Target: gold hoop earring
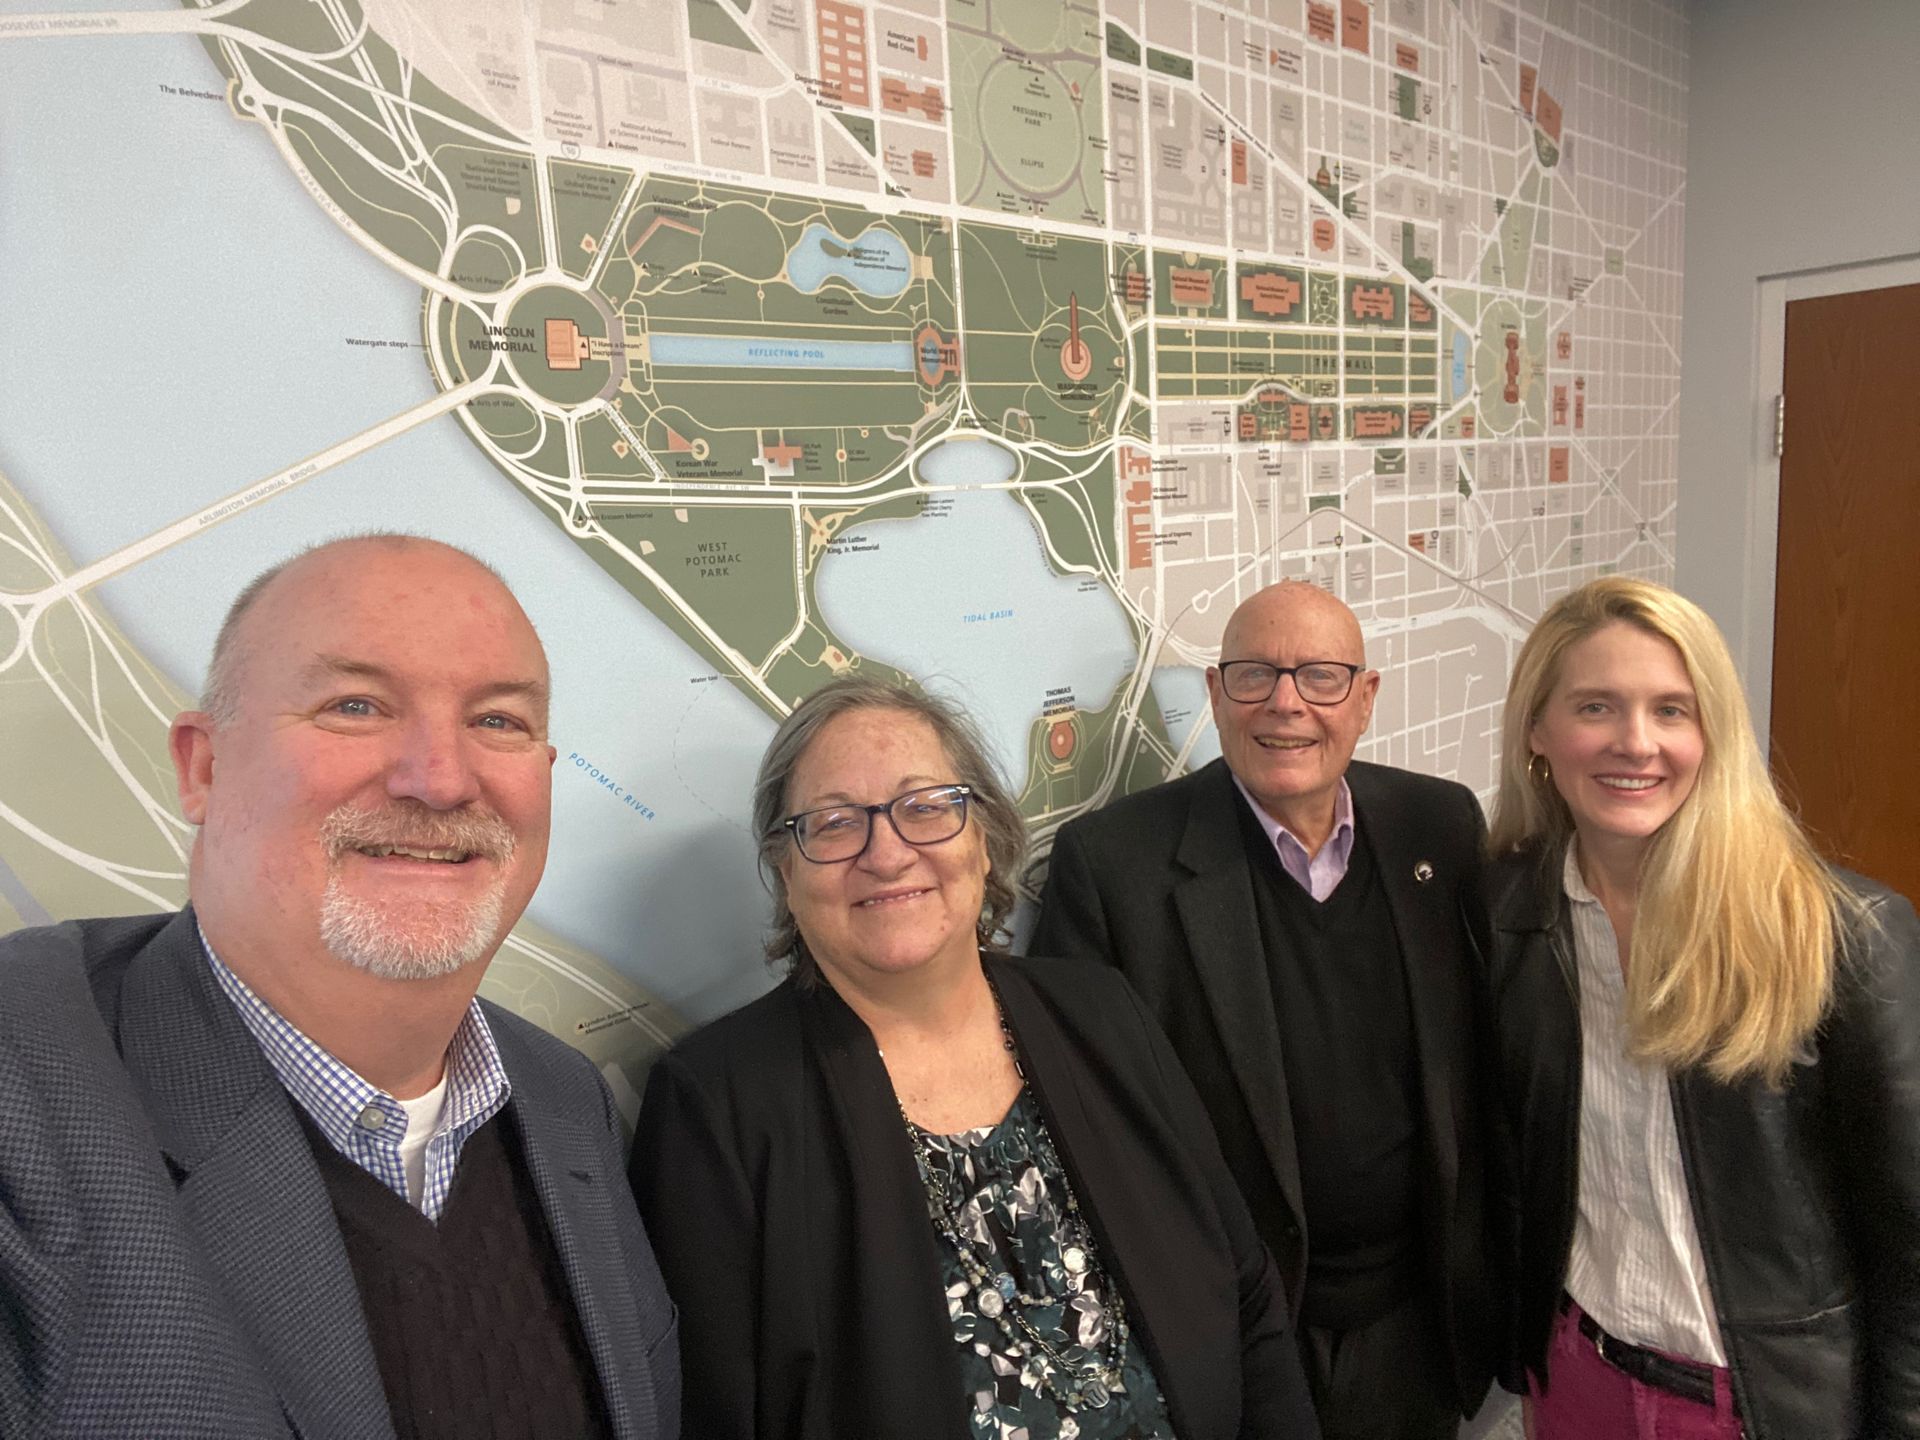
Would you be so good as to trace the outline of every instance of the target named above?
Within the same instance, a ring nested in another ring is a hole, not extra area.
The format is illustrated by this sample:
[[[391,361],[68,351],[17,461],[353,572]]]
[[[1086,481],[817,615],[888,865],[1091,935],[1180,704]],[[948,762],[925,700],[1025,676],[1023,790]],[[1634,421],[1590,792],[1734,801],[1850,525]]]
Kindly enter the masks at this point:
[[[1536,752],[1530,756],[1527,767],[1528,776],[1537,784],[1544,786],[1551,781],[1552,776],[1550,764],[1544,755]]]

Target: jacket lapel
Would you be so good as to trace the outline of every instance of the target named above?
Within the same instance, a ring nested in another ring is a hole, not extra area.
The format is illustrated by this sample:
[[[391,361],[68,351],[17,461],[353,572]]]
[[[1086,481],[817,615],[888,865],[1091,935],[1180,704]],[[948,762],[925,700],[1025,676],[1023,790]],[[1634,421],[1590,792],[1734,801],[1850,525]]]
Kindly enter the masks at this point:
[[[1451,1057],[1470,1045],[1474,1022],[1463,987],[1470,958],[1462,953],[1459,895],[1463,886],[1472,887],[1479,857],[1431,849],[1435,827],[1431,817],[1409,814],[1397,787],[1383,782],[1383,773],[1363,762],[1350,765],[1347,778],[1354,804],[1356,832],[1363,833],[1376,858],[1405,973],[1420,1076],[1422,1113],[1442,1188],[1443,1214],[1451,1214],[1459,1163],[1453,1087],[1458,1066]],[[1447,873],[1456,866],[1465,873]]]
[[[1019,969],[990,956],[987,963],[1017,1045],[1027,1080],[1107,1268],[1116,1279],[1158,1370],[1156,1377],[1176,1416],[1188,1417],[1208,1410],[1212,1397],[1192,1394],[1186,1380],[1218,1363],[1218,1354],[1207,1354],[1208,1330],[1183,1309],[1190,1298],[1179,1285],[1192,1261],[1191,1242],[1171,1239],[1180,1229],[1169,1223],[1171,1207],[1179,1203],[1162,1183],[1186,1173],[1178,1156],[1167,1155],[1163,1168],[1148,1176],[1131,1171],[1127,1157],[1159,1153],[1167,1138],[1144,1128],[1141,1114],[1118,1106],[1092,1075],[1109,1052],[1069,1034]],[[1117,1029],[1097,1010],[1072,1017],[1107,1037]],[[1112,1138],[1123,1133],[1137,1150]],[[1175,1212],[1191,1225],[1193,1212]]]
[[[1568,1000],[1577,1008],[1579,986],[1574,959],[1570,913],[1563,892],[1562,870],[1567,842],[1561,841],[1502,858],[1490,865],[1486,887],[1492,927],[1503,935],[1547,934],[1547,949],[1558,963]],[[1528,955],[1531,949],[1518,941],[1496,946],[1496,954]]]
[[[1266,969],[1249,864],[1238,816],[1231,772],[1217,760],[1197,776],[1185,830],[1175,860],[1189,874],[1174,885],[1174,897],[1188,949],[1232,1069],[1283,1197],[1297,1218],[1303,1217],[1295,1136],[1269,976]]]
[[[519,1128],[526,1163],[562,1264],[616,1436],[630,1437],[645,1434],[635,1417],[653,1415],[649,1373],[637,1351],[643,1329],[620,1246],[607,1173],[595,1132],[580,1119],[551,1105],[548,1087],[541,1084],[542,1062],[507,1025],[495,1024],[493,1032],[513,1088],[508,1108]],[[646,1393],[630,1393],[631,1385],[639,1385]]]
[[[361,1303],[328,1196],[289,1098],[211,974],[190,908],[169,924],[131,964],[123,990],[119,1040],[125,1064],[145,1098],[179,1188],[181,1204],[211,1273],[233,1306],[239,1330],[251,1338],[293,1428],[308,1440],[392,1440],[388,1405],[366,1328]]]
[[[822,1317],[836,1336],[834,1347],[843,1357],[859,1355],[865,1366],[840,1377],[850,1385],[817,1388],[817,1402],[806,1416],[791,1417],[793,1434],[857,1434],[868,1440],[961,1440],[972,1432],[962,1411],[943,1397],[960,1393],[961,1373],[941,1281],[943,1262],[897,1097],[872,1033],[831,987],[823,983],[800,992],[797,1003],[807,1039],[825,1075],[824,1099],[846,1168],[848,1214],[825,1232],[839,1235],[848,1248],[823,1258],[848,1277],[835,1294],[881,1299],[871,1312]]]

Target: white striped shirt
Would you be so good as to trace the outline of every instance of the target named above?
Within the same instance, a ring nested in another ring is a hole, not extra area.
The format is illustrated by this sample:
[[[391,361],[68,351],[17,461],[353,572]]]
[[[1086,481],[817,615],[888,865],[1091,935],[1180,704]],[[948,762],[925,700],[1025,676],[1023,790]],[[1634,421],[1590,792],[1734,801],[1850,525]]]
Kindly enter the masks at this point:
[[[224,964],[201,931],[200,939],[218,982],[285,1089],[338,1151],[437,1222],[450,1191],[458,1156],[465,1140],[507,1103],[511,1089],[497,1047],[477,1000],[471,1003],[447,1051],[443,1079],[446,1091],[437,1126],[427,1142],[418,1198],[411,1192],[403,1143],[409,1128],[409,1114],[402,1102],[367,1081],[281,1016]]]
[[[1692,1210],[1675,1125],[1667,1070],[1628,1056],[1623,972],[1612,921],[1580,876],[1573,844],[1568,847],[1562,882],[1571,906],[1583,1052],[1579,1141],[1578,1206],[1566,1289],[1603,1329],[1617,1338],[1715,1365],[1726,1364]]]

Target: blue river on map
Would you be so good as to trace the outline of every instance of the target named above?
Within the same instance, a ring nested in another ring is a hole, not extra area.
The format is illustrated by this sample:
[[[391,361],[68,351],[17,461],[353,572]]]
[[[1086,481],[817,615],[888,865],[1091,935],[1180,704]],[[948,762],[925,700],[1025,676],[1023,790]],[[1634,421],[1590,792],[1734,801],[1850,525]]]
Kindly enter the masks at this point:
[[[786,273],[793,286],[804,293],[816,293],[829,279],[839,279],[870,296],[889,299],[902,293],[912,281],[911,255],[901,237],[878,225],[867,230],[850,243],[821,223],[810,224],[787,257]]]
[[[433,396],[419,348],[421,292],[348,237],[312,200],[257,127],[235,120],[222,102],[166,93],[164,87],[219,92],[223,80],[197,41],[181,36],[13,42],[0,46],[0,293],[16,343],[0,351],[0,466],[75,563],[93,560]],[[502,569],[544,638],[553,669],[555,769],[552,854],[530,918],[598,954],[693,1019],[710,1019],[771,983],[758,949],[765,904],[747,831],[748,781],[773,725],[734,685],[719,678],[482,457],[452,417],[440,417],[101,583],[91,594],[147,657],[188,693],[196,692],[225,603],[256,571],[317,539],[377,528],[427,533],[471,549]],[[621,800],[592,774],[612,779],[644,812]],[[61,136],[57,163],[44,154],[45,136]]]
[[[901,669],[964,706],[979,724],[996,760],[1017,791],[1024,783],[1031,725],[1066,692],[1081,710],[1103,708],[1135,665],[1134,640],[1116,595],[1093,577],[1057,574],[1048,564],[1035,523],[1023,505],[1007,491],[977,490],[942,496],[930,514],[869,522],[844,530],[817,567],[816,594],[822,619],[853,649]],[[921,475],[938,484],[994,484],[1014,474],[1015,456],[990,440],[960,439],[936,447],[920,461]]]
[[[649,362],[656,367],[743,367],[883,371],[910,371],[915,367],[912,342],[825,340],[654,333],[648,339]]]
[[[917,462],[918,473],[927,482],[940,486],[997,484],[1010,480],[1017,474],[1019,466],[1017,454],[1001,445],[982,437],[957,437],[932,446],[920,456]]]

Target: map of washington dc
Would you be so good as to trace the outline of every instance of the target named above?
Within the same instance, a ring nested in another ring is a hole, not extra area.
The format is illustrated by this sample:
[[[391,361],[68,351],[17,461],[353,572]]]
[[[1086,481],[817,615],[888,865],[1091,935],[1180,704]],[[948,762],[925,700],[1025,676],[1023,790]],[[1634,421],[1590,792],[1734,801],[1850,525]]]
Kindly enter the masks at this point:
[[[809,690],[847,669],[910,678],[960,698],[982,721],[1040,843],[1070,816],[1217,755],[1201,674],[1235,603],[1278,577],[1311,579],[1357,610],[1386,683],[1362,756],[1492,786],[1506,670],[1533,617],[1553,596],[1604,571],[1672,576],[1686,29],[1657,2],[1623,25],[1570,3],[1475,0],[527,0],[221,0],[203,5],[9,7],[0,17],[0,267],[16,338],[0,377],[0,926],[180,904],[190,832],[174,810],[164,726],[197,687],[220,608],[246,576],[299,544],[354,528],[426,529],[496,560],[525,599],[555,658],[556,828],[550,875],[487,987],[600,1059],[624,1100],[661,1043],[766,986],[745,791],[771,724]]]

